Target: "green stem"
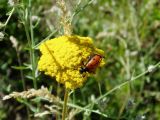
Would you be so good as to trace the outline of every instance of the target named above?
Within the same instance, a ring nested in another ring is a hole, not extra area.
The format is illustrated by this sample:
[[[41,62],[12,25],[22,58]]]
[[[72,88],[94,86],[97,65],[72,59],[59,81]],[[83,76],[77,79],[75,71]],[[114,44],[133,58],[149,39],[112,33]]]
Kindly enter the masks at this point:
[[[15,9],[14,6],[9,14],[9,16],[6,21],[4,25],[6,27],[13,13]],[[5,31],[5,28],[4,29]]]
[[[101,88],[100,81],[98,81],[98,85],[100,96],[102,96],[102,92]]]
[[[26,90],[25,80],[24,77],[23,71],[24,70],[20,69],[20,73],[23,87],[23,90]],[[20,58],[20,54],[18,48],[16,48],[17,55],[18,61],[19,66],[22,66],[22,63]]]
[[[36,69],[35,54],[34,47],[35,45],[33,33],[33,28],[31,18],[32,14],[31,14],[31,10],[29,9],[31,9],[30,5],[31,7],[31,3],[29,3],[29,6],[27,11],[25,11],[24,15],[27,16],[31,17],[29,19],[28,17],[24,19],[24,25],[27,38],[28,42],[28,44],[30,47],[29,51],[30,55],[30,61],[32,66],[32,70],[33,84],[34,88],[37,89],[36,76]],[[29,25],[30,27],[31,28],[28,27]],[[29,10],[30,12],[28,12]],[[28,22],[29,20],[29,24]]]
[[[30,35],[31,39],[30,37],[31,42],[30,40],[31,44],[31,48],[30,51],[31,59],[32,69],[33,83],[35,89],[37,89],[37,84],[36,80],[37,82],[36,77],[36,68],[35,53],[34,48],[35,44],[34,37],[33,29],[32,20],[32,15],[31,4],[31,0],[29,0],[28,12],[29,11],[30,11],[29,14],[29,21],[30,31]]]
[[[68,96],[69,90],[67,89],[65,89],[64,104],[63,105],[62,118],[62,120],[65,120],[66,115],[67,111],[67,106]]]

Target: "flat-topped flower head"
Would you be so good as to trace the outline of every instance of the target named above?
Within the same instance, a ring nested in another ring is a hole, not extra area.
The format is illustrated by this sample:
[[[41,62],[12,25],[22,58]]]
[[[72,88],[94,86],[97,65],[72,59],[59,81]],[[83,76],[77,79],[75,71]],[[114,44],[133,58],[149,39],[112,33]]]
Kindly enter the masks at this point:
[[[38,68],[40,71],[44,71],[45,74],[54,77],[56,77],[57,82],[64,84],[65,84],[65,87],[69,89],[75,89],[82,86],[85,81],[90,74],[86,69],[86,72],[81,73],[80,70],[83,67],[85,67],[85,64],[88,62],[89,56],[93,56],[95,54],[101,55],[103,56],[104,52],[101,50],[94,47],[92,39],[88,37],[82,37],[78,36],[74,35],[76,36],[60,36],[60,37],[45,41],[40,46],[40,50],[42,54],[38,63]],[[103,65],[104,63],[103,57],[102,59],[100,62],[98,67]]]

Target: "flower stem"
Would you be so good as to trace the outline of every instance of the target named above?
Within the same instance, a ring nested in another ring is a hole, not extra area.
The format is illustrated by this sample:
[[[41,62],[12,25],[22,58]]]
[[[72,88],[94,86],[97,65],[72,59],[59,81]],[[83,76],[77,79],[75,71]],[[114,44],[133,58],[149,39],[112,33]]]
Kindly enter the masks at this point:
[[[33,83],[35,89],[37,89],[37,85],[36,70],[36,63],[35,54],[34,45],[35,47],[34,35],[32,21],[32,10],[31,9],[32,5],[31,0],[29,0],[28,7],[29,11],[28,9],[29,13],[29,20],[30,32],[31,46],[31,50],[30,48],[31,52],[31,59],[32,69]]]
[[[67,111],[67,106],[68,96],[69,90],[67,89],[65,89],[65,93],[63,107],[62,116],[62,120],[66,120],[65,119]]]

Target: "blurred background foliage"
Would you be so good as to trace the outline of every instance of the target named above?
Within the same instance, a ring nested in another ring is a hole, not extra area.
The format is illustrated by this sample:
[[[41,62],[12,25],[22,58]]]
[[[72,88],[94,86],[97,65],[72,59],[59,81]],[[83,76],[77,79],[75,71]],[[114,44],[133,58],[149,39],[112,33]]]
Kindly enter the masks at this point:
[[[72,21],[73,33],[82,36],[91,36],[94,40],[94,44],[105,51],[105,57],[106,65],[102,68],[94,75],[88,79],[84,87],[76,90],[74,92],[70,97],[70,102],[81,106],[85,106],[92,102],[96,98],[104,94],[108,91],[122,83],[142,73],[160,61],[160,0],[90,0],[70,0],[66,2],[69,13],[73,17]],[[31,7],[29,7],[29,0],[0,0],[0,53],[1,57],[0,62],[0,94],[1,98],[5,95],[15,91],[22,91],[34,87],[33,82],[33,71],[31,68],[30,43],[26,35],[27,31],[29,31],[31,36],[30,23],[30,19],[33,25],[33,34],[35,59],[35,68],[40,54],[36,46],[47,37],[52,38],[63,34],[62,27],[60,23],[61,15],[61,11],[58,7],[55,0],[36,0],[31,2]],[[108,119],[95,113],[82,112],[77,114],[74,119],[77,120],[109,120],[113,119],[132,120],[160,120],[160,69],[155,69],[147,74],[111,93],[94,105],[91,109],[98,110],[107,115],[108,115]],[[27,111],[25,106],[31,106],[36,110],[28,110],[31,117],[30,119],[37,119],[32,116],[34,111],[37,111],[32,105],[36,103],[45,104],[40,101],[27,101],[27,103],[21,101],[17,102],[13,100],[3,101],[0,99],[0,120],[20,120],[28,119]],[[52,79],[40,73],[35,69],[34,73],[36,80],[37,88],[39,88],[43,85],[51,89],[56,96],[57,83]],[[63,87],[59,91],[61,99],[63,96]],[[51,115],[50,115],[40,119],[51,119]],[[42,107],[39,106],[38,111],[41,111]],[[25,88],[23,85],[23,79],[25,83]]]

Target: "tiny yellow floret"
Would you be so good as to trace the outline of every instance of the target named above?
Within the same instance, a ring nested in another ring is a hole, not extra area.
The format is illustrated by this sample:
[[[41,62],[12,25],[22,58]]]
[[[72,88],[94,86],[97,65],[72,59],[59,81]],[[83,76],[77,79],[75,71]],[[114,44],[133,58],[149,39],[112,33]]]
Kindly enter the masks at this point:
[[[93,44],[93,40],[89,37],[82,37],[76,35],[72,36],[60,36],[60,37],[49,40],[47,40],[40,45],[40,50],[42,54],[38,63],[38,68],[40,71],[44,71],[46,75],[53,76],[51,77],[56,77],[57,82],[59,82],[66,85],[64,86],[69,89],[75,89],[82,86],[85,81],[90,74],[88,72],[81,74],[79,71],[81,67],[85,66],[85,62],[89,61],[88,60],[88,57],[94,54],[98,54],[103,55],[104,53],[102,50],[95,48]],[[100,66],[103,64],[104,64],[104,60],[102,59]]]

